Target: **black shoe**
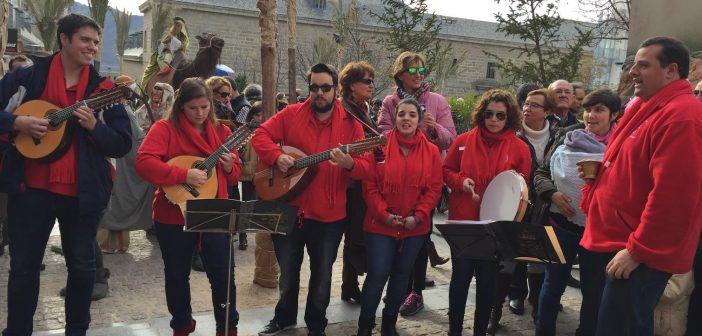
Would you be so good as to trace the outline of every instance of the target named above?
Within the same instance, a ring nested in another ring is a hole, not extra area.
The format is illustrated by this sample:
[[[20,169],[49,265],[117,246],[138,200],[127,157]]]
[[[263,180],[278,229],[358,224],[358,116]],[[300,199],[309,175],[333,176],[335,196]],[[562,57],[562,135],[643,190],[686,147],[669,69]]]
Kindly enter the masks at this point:
[[[197,252],[193,254],[192,261],[192,270],[199,272],[205,272],[204,265],[200,256]]]
[[[396,329],[396,324],[398,316],[397,315],[393,316],[382,315],[381,334],[381,336],[399,336]]]
[[[576,279],[571,275],[570,275],[568,280],[567,281],[567,286],[575,288],[580,288],[581,286],[580,281]]]
[[[493,307],[491,311],[490,319],[487,328],[487,333],[491,335],[495,335],[497,331],[501,328],[500,322],[502,315],[502,307],[501,304],[498,308],[498,306]]]
[[[358,329],[356,335],[357,336],[372,336],[374,327],[375,327],[375,318],[369,319],[361,318],[359,317],[358,325]]]
[[[94,286],[91,296],[91,301],[97,301],[107,297],[109,291],[109,287],[107,283],[95,283]],[[66,294],[66,287],[64,287],[59,292],[60,296],[65,298]]]
[[[343,301],[354,304],[360,304],[361,302],[361,291],[356,287],[346,291],[344,287],[342,287],[341,298]]]
[[[276,320],[271,320],[268,325],[267,325],[263,328],[264,329],[257,334],[260,336],[271,336],[276,335],[285,330],[290,329],[293,325],[284,326],[280,326]]]
[[[3,245],[1,246],[0,247],[0,256],[4,255],[5,251],[5,246]]]
[[[523,315],[524,311],[524,301],[519,299],[512,299],[514,300],[509,300],[508,307],[511,312],[516,315]]]
[[[247,240],[247,234],[245,233],[240,233],[239,236],[239,250],[246,250],[248,245]]]
[[[425,278],[425,286],[428,287],[433,287],[435,286],[435,282],[434,280],[429,278]]]

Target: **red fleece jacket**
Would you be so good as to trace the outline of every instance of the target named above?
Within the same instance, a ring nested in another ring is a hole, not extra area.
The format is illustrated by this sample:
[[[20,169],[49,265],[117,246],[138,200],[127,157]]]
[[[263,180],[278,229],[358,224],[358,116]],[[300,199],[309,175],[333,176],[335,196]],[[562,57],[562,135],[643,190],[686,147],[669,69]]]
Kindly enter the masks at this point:
[[[282,153],[278,144],[295,147],[308,155],[312,155],[339,146],[333,139],[337,139],[342,144],[347,144],[365,137],[361,124],[346,113],[339,100],[335,100],[332,116],[323,122],[318,120],[315,112],[311,110],[310,99],[303,103],[289,105],[265,122],[258,128],[250,141],[260,160],[268,165],[275,165],[276,160]],[[362,158],[354,158],[355,163],[350,173],[342,168],[331,165],[328,160],[317,165],[318,171],[310,184],[303,192],[289,203],[297,206],[305,218],[323,222],[333,222],[346,218],[346,191],[349,178],[361,179],[367,170],[367,160]],[[334,118],[340,118],[340,129],[332,132]]]
[[[675,274],[685,273],[690,270],[698,243],[702,226],[702,104],[690,94],[691,89],[687,83],[686,93],[661,104],[638,128],[625,139],[617,156],[599,175],[597,184],[591,192],[592,199],[587,210],[587,221],[581,245],[591,251],[604,253],[619,251],[626,248],[637,261],[657,270]],[[635,113],[639,111],[633,110],[626,113]]]
[[[184,133],[176,128],[173,123],[167,120],[159,120],[152,126],[139,149],[136,156],[135,169],[138,174],[147,181],[158,186],[165,185],[173,185],[186,182],[187,174],[187,169],[168,165],[166,162],[177,156],[188,155],[207,157],[212,153],[202,153]],[[159,187],[155,192],[153,203],[153,216],[154,221],[164,224],[184,225],[184,219],[179,207],[169,202],[166,198],[163,190]],[[217,164],[218,178],[218,198],[227,198],[227,185],[237,185],[242,168],[239,158],[235,157],[232,171],[228,174],[224,173],[221,164]],[[215,127],[217,135],[220,139],[219,143],[209,145],[216,149],[231,133],[229,127],[221,126]]]

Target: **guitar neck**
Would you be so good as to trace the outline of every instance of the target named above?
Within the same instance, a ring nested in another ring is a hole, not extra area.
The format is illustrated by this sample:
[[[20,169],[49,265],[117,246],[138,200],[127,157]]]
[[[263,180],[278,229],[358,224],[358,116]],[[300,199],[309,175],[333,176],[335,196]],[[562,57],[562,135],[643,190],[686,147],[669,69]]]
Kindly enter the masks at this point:
[[[246,144],[253,134],[253,131],[250,125],[246,124],[236,129],[224,142],[221,146],[205,159],[202,164],[202,169],[207,170],[214,168],[221,157],[225,153],[237,149]]]
[[[357,142],[341,146],[340,148],[342,152],[349,154],[357,154],[372,150],[377,147],[385,144],[386,140],[385,136],[380,136],[362,140]],[[312,166],[328,160],[331,158],[331,153],[332,149],[325,151],[309,156],[296,160],[293,166],[294,169],[300,169]]]
[[[52,114],[48,117],[51,124],[53,125],[57,125],[69,119],[77,109],[83,106],[86,106],[93,110],[98,110],[117,103],[125,96],[124,91],[124,86],[120,85],[110,90],[104,92],[94,97],[80,101],[70,106],[60,110]]]

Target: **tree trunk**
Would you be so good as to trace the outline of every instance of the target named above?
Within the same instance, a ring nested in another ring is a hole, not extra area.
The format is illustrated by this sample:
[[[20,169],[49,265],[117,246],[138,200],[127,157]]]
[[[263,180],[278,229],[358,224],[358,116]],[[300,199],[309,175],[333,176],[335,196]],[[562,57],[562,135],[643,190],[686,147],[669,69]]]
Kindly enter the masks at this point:
[[[257,6],[260,10],[259,24],[261,31],[261,53],[262,75],[262,95],[263,113],[265,119],[269,118],[276,113],[276,68],[276,55],[275,51],[276,47],[276,37],[277,33],[276,28],[277,13],[276,8],[276,0],[258,0]]]
[[[288,32],[288,87],[289,85],[288,103],[293,104],[297,102],[296,83],[296,23],[297,9],[296,0],[287,0]]]
[[[1,61],[5,51],[7,43],[7,21],[9,13],[9,6],[7,0],[0,0],[0,59]],[[4,75],[6,69],[4,67],[4,62],[0,61],[0,76]]]

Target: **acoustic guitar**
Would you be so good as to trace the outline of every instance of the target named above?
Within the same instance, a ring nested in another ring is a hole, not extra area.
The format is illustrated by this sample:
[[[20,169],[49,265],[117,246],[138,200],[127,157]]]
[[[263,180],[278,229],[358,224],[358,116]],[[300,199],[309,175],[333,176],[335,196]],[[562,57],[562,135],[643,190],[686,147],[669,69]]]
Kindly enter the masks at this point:
[[[38,159],[47,162],[53,161],[65,154],[71,143],[76,125],[73,116],[73,112],[84,105],[91,108],[96,115],[103,109],[108,108],[119,103],[130,94],[130,89],[125,85],[117,85],[116,87],[62,109],[44,100],[31,100],[20,105],[13,114],[17,116],[30,116],[49,120],[49,126],[44,136],[38,139],[23,133],[17,133],[12,140],[20,154],[27,158]]]
[[[281,146],[282,153],[292,156],[295,160],[293,165],[288,171],[284,173],[274,165],[269,166],[259,160],[255,171],[253,180],[257,195],[264,200],[271,200],[290,201],[299,195],[311,182],[317,172],[316,165],[330,159],[331,149],[326,151],[309,156],[297,148],[289,146]],[[356,154],[372,150],[387,143],[386,136],[379,136],[365,139],[339,147],[344,153],[351,154]]]
[[[202,186],[197,187],[184,183],[174,185],[162,186],[164,192],[167,199],[172,203],[178,205],[184,210],[185,201],[195,199],[207,199],[216,198],[218,187],[218,180],[217,175],[214,170],[221,156],[225,153],[234,150],[239,150],[248,143],[256,126],[252,124],[245,124],[236,129],[215,151],[206,158],[188,155],[178,156],[169,160],[167,164],[187,169],[199,169],[207,172],[208,179]]]

